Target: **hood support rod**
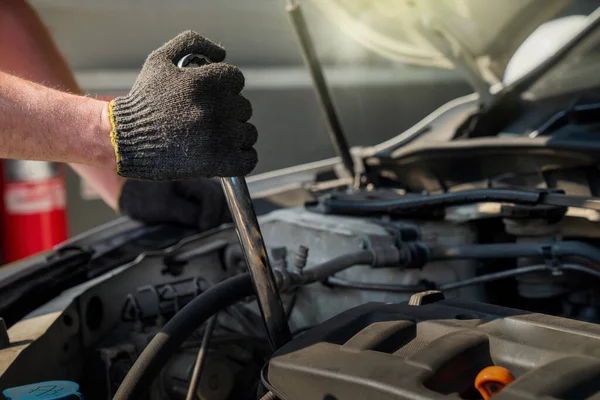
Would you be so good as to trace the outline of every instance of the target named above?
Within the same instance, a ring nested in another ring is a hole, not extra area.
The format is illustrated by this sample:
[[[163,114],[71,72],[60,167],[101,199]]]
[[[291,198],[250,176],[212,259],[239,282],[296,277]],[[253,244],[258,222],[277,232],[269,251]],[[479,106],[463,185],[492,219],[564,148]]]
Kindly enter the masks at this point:
[[[344,167],[353,178],[356,171],[351,153],[338,116],[335,109],[323,72],[321,64],[318,58],[308,30],[307,24],[299,4],[294,0],[287,0],[287,5],[286,9],[289,15],[300,45],[303,57],[312,79],[317,95],[318,99],[326,117],[330,139],[338,156],[341,158]]]

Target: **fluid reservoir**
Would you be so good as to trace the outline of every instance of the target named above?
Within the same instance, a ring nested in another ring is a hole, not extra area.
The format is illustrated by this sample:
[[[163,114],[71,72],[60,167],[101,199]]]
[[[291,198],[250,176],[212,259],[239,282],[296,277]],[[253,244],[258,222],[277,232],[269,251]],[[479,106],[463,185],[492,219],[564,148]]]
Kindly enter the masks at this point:
[[[69,381],[47,381],[6,389],[2,392],[7,400],[83,400],[83,397],[79,391],[79,386],[77,383]]]

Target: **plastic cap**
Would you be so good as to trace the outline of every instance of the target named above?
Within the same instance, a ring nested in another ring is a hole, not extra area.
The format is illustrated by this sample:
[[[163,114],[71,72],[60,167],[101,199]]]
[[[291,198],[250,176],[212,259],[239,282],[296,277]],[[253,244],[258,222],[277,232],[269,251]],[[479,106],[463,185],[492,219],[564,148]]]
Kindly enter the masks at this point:
[[[480,371],[475,380],[475,386],[482,396],[484,400],[488,400],[489,399],[498,393],[506,386],[515,380],[514,376],[505,368],[497,366],[489,366]]]
[[[7,389],[2,392],[5,397],[9,400],[83,400],[83,396],[79,392],[79,386],[77,383],[69,381],[46,381]]]

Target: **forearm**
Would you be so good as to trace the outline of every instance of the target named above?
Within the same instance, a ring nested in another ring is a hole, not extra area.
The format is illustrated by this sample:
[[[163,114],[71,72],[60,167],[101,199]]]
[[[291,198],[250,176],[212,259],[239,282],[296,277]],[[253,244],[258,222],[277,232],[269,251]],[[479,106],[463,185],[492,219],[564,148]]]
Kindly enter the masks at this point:
[[[50,87],[75,94],[82,94],[76,80],[52,39],[48,31],[34,10],[24,0],[5,0],[0,2],[0,38],[11,38],[11,40],[0,40],[0,70],[13,74],[34,82],[38,82]],[[91,165],[74,163],[70,165],[76,173],[89,183],[92,187],[111,208],[116,209],[118,198],[125,179],[116,174],[114,166],[107,168],[101,168]]]
[[[108,116],[106,102],[53,90],[2,72],[0,72],[0,158],[38,160],[71,163],[80,163],[108,168],[116,167],[114,151],[110,141],[110,122]]]
[[[118,210],[118,199],[126,179],[119,176],[114,171],[83,164],[70,164],[71,168],[83,179],[90,184],[93,189],[108,206],[115,210]]]

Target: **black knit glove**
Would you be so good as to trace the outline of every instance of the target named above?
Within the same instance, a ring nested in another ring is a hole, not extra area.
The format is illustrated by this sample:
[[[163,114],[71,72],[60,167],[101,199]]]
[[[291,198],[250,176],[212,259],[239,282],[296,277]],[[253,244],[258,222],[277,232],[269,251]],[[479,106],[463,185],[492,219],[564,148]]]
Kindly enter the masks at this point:
[[[116,155],[118,173],[124,177],[148,180],[179,180],[192,178],[222,176],[245,176],[253,170],[257,162],[257,156],[253,146],[258,138],[256,128],[248,122],[252,114],[251,103],[240,94],[245,82],[242,73],[234,66],[223,63],[226,54],[225,50],[194,32],[188,31],[179,35],[149,55],[130,93],[111,102],[109,106],[109,114],[113,128],[111,136]],[[209,58],[213,63],[197,67],[180,68],[176,65],[180,59],[190,53],[200,54]]]
[[[154,182],[134,180],[128,180],[124,185],[119,200],[119,210],[121,214],[126,215],[136,220],[152,224],[163,223],[175,224],[192,227],[204,231],[232,221],[226,201],[220,183],[210,179],[196,179],[190,180],[167,182]]]

